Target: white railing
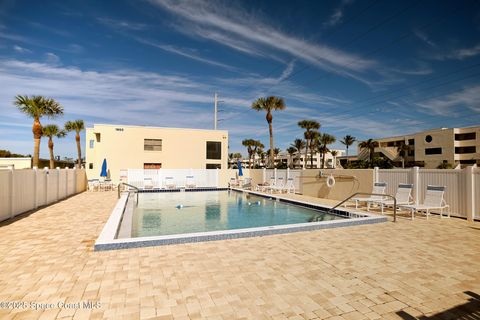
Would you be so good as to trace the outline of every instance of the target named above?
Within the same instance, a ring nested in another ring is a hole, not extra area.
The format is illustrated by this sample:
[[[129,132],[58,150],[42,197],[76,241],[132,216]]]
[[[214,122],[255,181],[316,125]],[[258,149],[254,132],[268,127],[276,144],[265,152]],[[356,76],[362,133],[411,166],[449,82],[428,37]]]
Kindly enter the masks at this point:
[[[412,183],[414,186],[414,199],[416,203],[420,203],[424,200],[427,185],[437,185],[446,187],[445,199],[450,208],[451,214],[455,216],[464,217],[469,219],[480,218],[480,171],[478,168],[468,167],[464,169],[421,169],[416,167],[408,169],[375,169],[375,181],[387,182],[387,194],[395,194],[398,183]]]
[[[185,187],[187,176],[192,176],[196,186],[199,187],[219,187],[219,174],[218,169],[127,169],[127,183],[139,188],[144,188],[144,184],[145,178],[150,178],[154,188],[165,188],[165,177],[173,177],[173,182],[178,188]]]
[[[0,221],[17,216],[22,213],[50,204],[74,194],[84,191],[86,187],[86,177],[84,169],[55,169],[51,170],[45,169],[21,169],[17,170],[12,169],[8,170],[0,170]]]

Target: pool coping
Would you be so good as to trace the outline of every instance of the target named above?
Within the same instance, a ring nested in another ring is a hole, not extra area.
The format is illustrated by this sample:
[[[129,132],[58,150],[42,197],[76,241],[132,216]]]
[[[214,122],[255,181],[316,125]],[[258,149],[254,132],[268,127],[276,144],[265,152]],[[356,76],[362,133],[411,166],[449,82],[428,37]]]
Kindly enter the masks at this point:
[[[348,209],[337,211],[348,212],[350,217],[349,219],[323,221],[260,227],[192,233],[156,236],[117,239],[126,205],[128,200],[129,192],[122,193],[122,194],[94,245],[94,250],[98,251],[122,249],[165,245],[190,243],[211,241],[233,239],[308,231],[367,224],[381,223],[387,221],[387,217],[356,210]],[[281,196],[281,194],[266,194],[253,191],[234,188],[228,189],[240,192],[249,193],[283,202],[320,209],[329,209],[333,206],[318,204],[306,201],[288,199]]]

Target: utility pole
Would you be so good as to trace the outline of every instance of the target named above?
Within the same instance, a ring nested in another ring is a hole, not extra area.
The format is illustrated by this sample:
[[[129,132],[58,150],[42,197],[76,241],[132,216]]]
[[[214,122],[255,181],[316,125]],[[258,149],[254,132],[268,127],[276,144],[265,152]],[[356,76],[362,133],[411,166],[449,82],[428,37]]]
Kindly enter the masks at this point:
[[[214,130],[217,130],[217,121],[218,105],[218,97],[216,92],[215,91],[214,98]]]

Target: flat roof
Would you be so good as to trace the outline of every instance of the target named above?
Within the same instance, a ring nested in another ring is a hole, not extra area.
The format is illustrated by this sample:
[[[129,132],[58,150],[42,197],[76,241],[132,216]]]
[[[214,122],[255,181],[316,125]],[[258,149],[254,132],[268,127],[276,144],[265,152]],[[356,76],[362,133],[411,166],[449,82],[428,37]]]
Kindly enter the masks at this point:
[[[371,140],[389,140],[398,138],[402,138],[408,136],[412,136],[417,134],[429,132],[446,130],[465,129],[473,129],[480,128],[480,126],[476,125],[475,126],[461,127],[446,128],[446,127],[428,129],[420,131],[414,132],[416,133],[410,133],[401,135],[386,137],[374,138]]]
[[[89,127],[86,128],[88,129],[92,129],[96,126],[100,126],[119,127],[142,128],[157,129],[178,130],[193,130],[204,131],[223,132],[228,133],[228,130],[203,129],[195,128],[190,128],[164,127],[159,127],[143,125],[135,125],[115,124],[93,124],[93,127]]]

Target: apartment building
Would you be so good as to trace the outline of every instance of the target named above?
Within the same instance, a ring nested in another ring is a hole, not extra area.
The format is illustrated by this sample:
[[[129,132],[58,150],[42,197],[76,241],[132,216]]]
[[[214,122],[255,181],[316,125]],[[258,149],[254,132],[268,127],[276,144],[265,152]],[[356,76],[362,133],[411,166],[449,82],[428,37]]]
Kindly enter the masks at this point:
[[[275,158],[275,166],[278,166],[281,162],[285,167],[289,167],[297,169],[302,169],[306,164],[306,168],[322,168],[322,157],[323,155],[317,152],[313,154],[313,166],[311,166],[311,154],[312,153],[308,152],[307,157],[307,163],[304,162],[305,156],[305,151],[303,150],[299,155],[297,151],[292,156],[286,152],[280,152]],[[342,156],[345,154],[345,150],[334,150],[338,153],[334,158],[330,152],[325,155],[325,168],[333,168],[338,167],[338,163],[337,158]],[[267,154],[263,160],[256,154],[252,160],[252,166],[258,166],[263,168],[268,160],[268,156]],[[241,160],[242,163],[242,167],[247,168],[249,167],[249,161],[248,157]],[[229,162],[230,166],[237,166],[237,160],[230,160]]]
[[[436,168],[445,163],[451,164],[455,168],[458,164],[463,167],[475,164],[480,165],[480,126],[457,128],[442,128],[429,130],[407,135],[377,139],[374,139],[380,144],[374,151],[376,156],[381,156],[390,159],[395,165],[400,167],[403,159],[407,167],[414,165],[427,168]],[[358,158],[361,160],[368,160],[369,156],[369,150],[358,148]],[[405,150],[405,155],[404,159],[400,156],[399,147],[404,144],[408,146],[408,150]]]
[[[106,159],[109,173],[112,180],[118,181],[120,170],[139,168],[150,169],[204,169],[227,168],[228,131],[220,130],[208,130],[181,128],[171,128],[123,125],[95,124],[92,128],[86,128],[86,171],[89,179],[99,177],[103,160]]]

